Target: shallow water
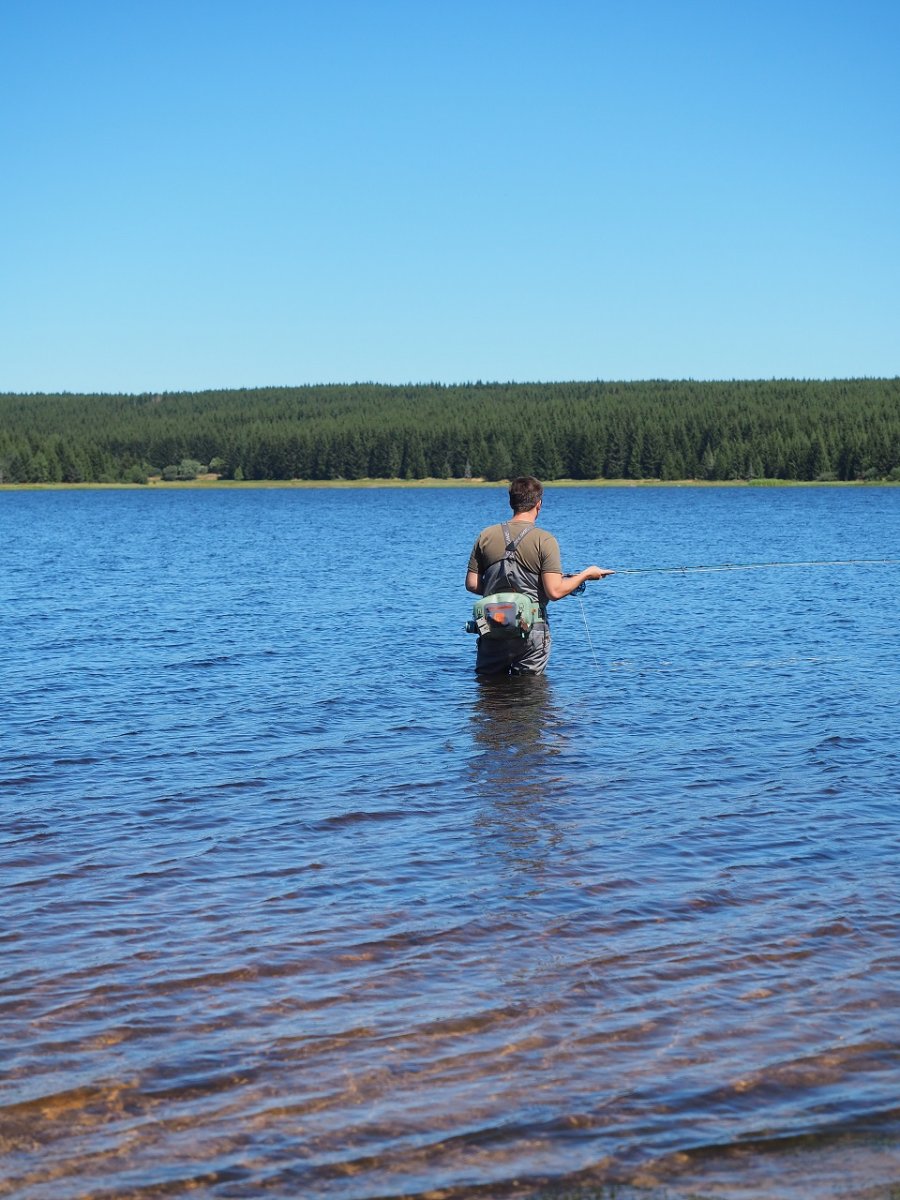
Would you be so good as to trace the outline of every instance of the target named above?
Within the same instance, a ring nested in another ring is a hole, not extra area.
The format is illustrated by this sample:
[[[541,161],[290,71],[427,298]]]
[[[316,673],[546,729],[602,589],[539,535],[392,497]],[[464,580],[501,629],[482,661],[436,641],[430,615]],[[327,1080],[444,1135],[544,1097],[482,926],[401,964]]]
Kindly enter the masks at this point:
[[[586,1181],[728,1196],[843,1196],[900,1180],[898,829],[898,566],[852,566],[616,576],[552,608],[554,651],[546,678],[488,683],[474,680],[462,574],[477,529],[505,514],[503,491],[290,490],[0,493],[3,730],[0,763],[3,904],[0,1087],[0,1193],[54,1199],[95,1194],[327,1197],[529,1195],[541,1184]],[[898,557],[900,489],[549,489],[541,521],[559,536],[568,569]]]

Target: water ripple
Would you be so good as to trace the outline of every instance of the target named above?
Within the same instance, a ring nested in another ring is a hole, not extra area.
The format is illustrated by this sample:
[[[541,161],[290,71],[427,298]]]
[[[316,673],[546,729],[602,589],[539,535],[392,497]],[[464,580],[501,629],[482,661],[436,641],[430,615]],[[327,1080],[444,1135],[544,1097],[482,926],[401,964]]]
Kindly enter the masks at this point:
[[[366,583],[310,592],[308,579],[328,578],[355,511],[352,492],[2,494],[7,576],[0,580],[0,616],[9,634],[0,673],[6,709],[0,752],[4,985],[0,1001],[0,1194],[30,1197],[295,1196],[364,1200],[378,1196],[519,1198],[605,1185],[677,1195],[824,1197],[870,1194],[900,1179],[900,1023],[896,683],[900,654],[891,574],[636,577],[609,581],[585,599],[602,670],[592,665],[578,608],[555,606],[552,674],[539,680],[473,681],[459,574],[475,530],[494,516],[496,493],[459,493],[446,546],[421,536],[422,520],[445,528],[447,494],[409,493],[371,493]],[[572,559],[632,562],[814,558],[876,557],[897,538],[898,491],[572,491],[554,498],[554,526]],[[400,560],[434,585],[397,594],[386,565]],[[126,547],[114,562],[97,543]]]

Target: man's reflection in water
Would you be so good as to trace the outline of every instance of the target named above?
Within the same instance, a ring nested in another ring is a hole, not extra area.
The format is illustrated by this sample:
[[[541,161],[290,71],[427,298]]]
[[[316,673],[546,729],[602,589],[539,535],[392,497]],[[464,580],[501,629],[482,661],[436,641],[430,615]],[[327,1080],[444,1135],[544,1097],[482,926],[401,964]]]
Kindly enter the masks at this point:
[[[472,775],[479,802],[476,830],[489,840],[489,851],[508,870],[540,877],[545,873],[548,856],[560,841],[561,831],[550,815],[559,794],[560,773],[553,763],[561,751],[561,718],[555,703],[552,684],[546,675],[478,677],[471,716],[473,739],[478,753],[473,762]]]

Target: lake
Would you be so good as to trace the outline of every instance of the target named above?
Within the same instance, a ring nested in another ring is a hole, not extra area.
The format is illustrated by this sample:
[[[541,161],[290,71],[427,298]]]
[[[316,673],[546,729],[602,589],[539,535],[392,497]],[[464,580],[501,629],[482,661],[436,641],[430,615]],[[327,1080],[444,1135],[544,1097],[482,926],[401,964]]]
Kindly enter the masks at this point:
[[[80,1196],[525,1197],[616,1185],[618,1194],[810,1197],[895,1195],[900,1175],[898,565],[848,565],[617,575],[551,607],[554,650],[544,678],[476,681],[464,567],[479,528],[508,514],[503,489],[286,489],[3,492],[0,496],[2,963],[0,1087],[0,1194],[51,1200]],[[568,571],[592,563],[624,569],[889,558],[900,551],[900,488],[548,488],[540,523],[558,535]]]

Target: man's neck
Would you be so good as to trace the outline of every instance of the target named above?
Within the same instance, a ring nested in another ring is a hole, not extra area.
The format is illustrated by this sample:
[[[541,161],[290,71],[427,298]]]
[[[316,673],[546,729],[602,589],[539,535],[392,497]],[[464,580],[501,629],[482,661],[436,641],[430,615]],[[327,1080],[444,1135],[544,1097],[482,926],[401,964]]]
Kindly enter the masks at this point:
[[[513,522],[519,521],[521,522],[534,523],[537,518],[539,509],[536,505],[533,509],[513,514],[511,518]]]

